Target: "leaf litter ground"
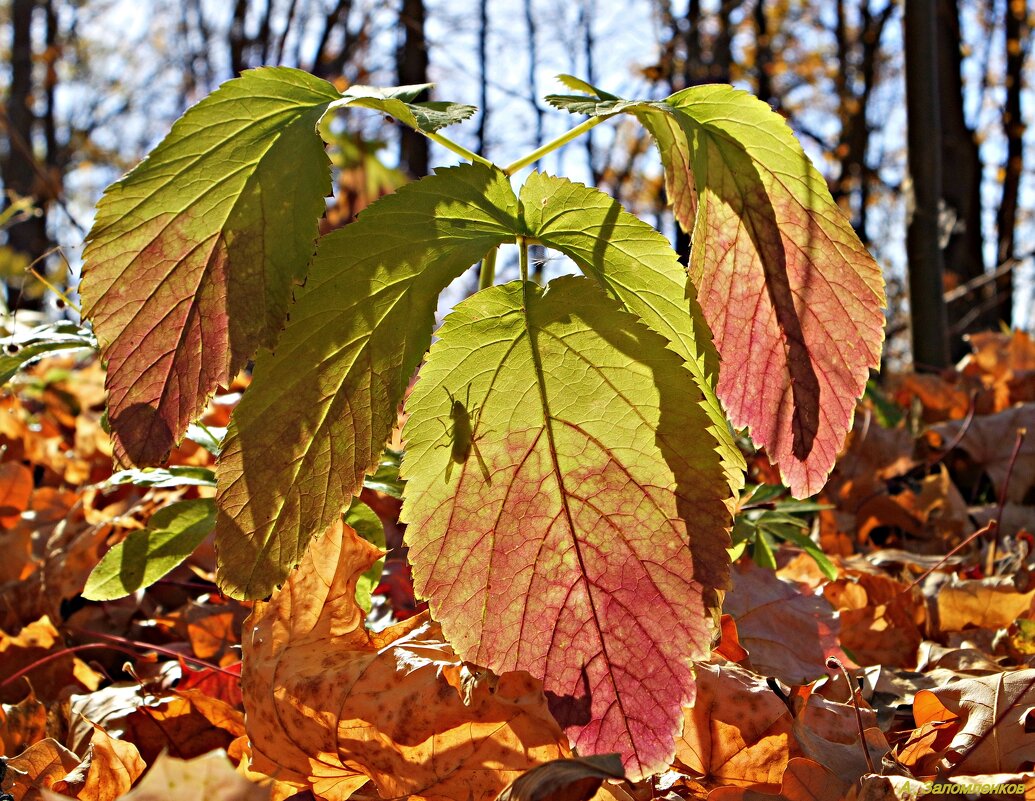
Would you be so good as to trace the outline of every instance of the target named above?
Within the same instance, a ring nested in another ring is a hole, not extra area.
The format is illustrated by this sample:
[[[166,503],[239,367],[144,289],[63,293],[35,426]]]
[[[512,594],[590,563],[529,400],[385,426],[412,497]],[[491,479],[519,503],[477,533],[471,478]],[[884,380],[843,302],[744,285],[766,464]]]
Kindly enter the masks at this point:
[[[723,639],[696,671],[697,693],[668,771],[635,784],[616,780],[613,764],[574,757],[537,681],[518,671],[497,676],[461,660],[413,595],[396,498],[367,489],[362,496],[384,523],[389,554],[368,615],[356,603],[356,586],[381,553],[339,520],[308,550],[302,566],[269,601],[244,604],[222,597],[213,582],[214,556],[210,541],[159,582],[119,600],[87,601],[82,596],[90,571],[112,546],[149,530],[173,504],[213,495],[206,482],[112,482],[110,443],[102,426],[103,374],[98,365],[62,357],[43,361],[0,396],[0,542],[0,746],[7,762],[2,789],[18,799],[171,797],[371,799],[375,798],[492,799],[520,776],[508,799],[762,799],[913,798],[953,793],[1035,795],[1035,582],[1030,551],[1035,538],[1035,436],[1035,402],[1035,343],[1020,333],[975,335],[970,357],[946,374],[892,376],[861,403],[851,438],[814,510],[785,503],[784,495],[745,494],[733,540],[743,543],[724,605]],[[169,469],[213,467],[213,454],[189,438],[173,451]],[[222,429],[243,385],[235,384],[211,403],[202,421],[211,431]],[[747,450],[751,484],[777,482],[764,456]],[[826,566],[791,542],[797,530],[823,549]]]

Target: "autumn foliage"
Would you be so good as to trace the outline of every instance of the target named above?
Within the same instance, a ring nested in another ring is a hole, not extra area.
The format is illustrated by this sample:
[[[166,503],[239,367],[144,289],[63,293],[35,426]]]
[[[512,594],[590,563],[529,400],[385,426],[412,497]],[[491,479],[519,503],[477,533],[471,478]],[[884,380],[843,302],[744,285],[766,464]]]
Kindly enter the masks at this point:
[[[86,602],[80,595],[100,554],[146,526],[163,507],[214,492],[207,486],[150,487],[110,482],[110,444],[100,425],[104,399],[99,366],[65,359],[42,361],[2,397],[4,575],[0,648],[0,741],[8,761],[4,789],[19,798],[40,798],[43,790],[79,799],[166,797],[173,791],[203,797],[218,785],[233,799],[273,798],[492,798],[524,771],[573,753],[547,706],[541,683],[522,672],[492,673],[460,659],[427,613],[410,616],[399,554],[394,552],[368,618],[355,601],[357,580],[382,553],[341,523],[313,543],[300,567],[270,601],[242,605],[215,592],[213,551],[206,544],[164,580],[122,601]],[[608,783],[606,770],[576,762],[567,773],[518,786],[519,798],[562,798],[565,786],[605,799],[647,798],[659,784],[679,798],[845,798],[874,792],[907,800],[928,782],[1035,787],[1035,741],[1028,716],[1035,703],[1035,589],[1028,580],[1033,472],[1024,438],[1006,484],[994,479],[1018,440],[1017,423],[1035,423],[1027,381],[1035,372],[1035,346],[1019,333],[974,337],[974,353],[955,371],[933,378],[898,376],[860,407],[856,427],[811,523],[837,571],[830,579],[796,546],[775,547],[778,570],[759,567],[745,553],[735,565],[719,645],[695,667],[696,702],[685,709],[674,760],[654,781]],[[188,439],[172,455],[171,466],[211,466],[212,454]],[[399,501],[368,490],[364,496],[395,532]],[[237,395],[219,396],[202,418],[210,427],[224,425]],[[968,443],[967,432],[992,427],[1002,447],[992,455]],[[830,657],[847,666],[854,684],[851,694]],[[868,765],[851,696],[858,707],[873,770]],[[952,406],[960,391],[973,402]],[[751,471],[769,469],[753,457]]]

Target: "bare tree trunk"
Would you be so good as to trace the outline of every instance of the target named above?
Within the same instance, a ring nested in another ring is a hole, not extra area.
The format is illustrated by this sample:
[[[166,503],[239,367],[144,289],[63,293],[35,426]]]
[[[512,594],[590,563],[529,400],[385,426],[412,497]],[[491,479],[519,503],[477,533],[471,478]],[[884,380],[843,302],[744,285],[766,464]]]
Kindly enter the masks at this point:
[[[595,38],[593,28],[593,22],[596,11],[594,0],[582,0],[580,5],[579,20],[583,35],[582,40],[586,79],[591,85],[596,85],[595,56]],[[592,177],[593,185],[599,185],[602,177],[601,170],[597,167],[594,136],[594,132],[592,128],[583,138],[588,168]]]
[[[943,300],[944,286],[939,224],[939,209],[941,194],[941,149],[930,144],[941,139],[939,105],[935,0],[906,0],[904,20],[905,68],[908,129],[908,158],[914,198],[914,204],[907,231],[913,360],[916,369],[941,369],[949,364],[946,309]]]
[[[956,0],[937,0],[938,91],[940,112],[942,168],[942,198],[944,203],[945,225],[953,225],[945,243],[943,257],[945,271],[951,285],[962,285],[983,275],[981,187],[982,168],[977,140],[966,123],[963,99],[961,37],[958,5]],[[994,326],[996,317],[995,285],[987,284],[978,293],[967,296],[962,302],[951,305],[947,311],[952,359],[959,359],[969,350],[961,335]]]
[[[487,155],[487,137],[489,110],[488,87],[488,38],[489,32],[488,9],[488,0],[479,0],[478,58],[480,84],[479,89],[480,102],[479,106],[480,110],[477,133],[478,153],[482,155]]]
[[[46,228],[46,209],[52,194],[48,184],[46,172],[37,162],[33,150],[33,138],[37,121],[30,104],[33,93],[33,60],[32,31],[33,15],[38,3],[34,0],[13,0],[11,11],[10,89],[1,120],[7,140],[6,156],[0,164],[0,173],[6,191],[22,197],[32,198],[36,206],[43,212],[10,225],[6,230],[8,246],[33,262],[44,254],[53,246]],[[48,145],[54,137],[53,124],[43,132]],[[6,196],[3,200],[4,208],[10,203]]]
[[[403,40],[399,48],[397,58],[397,73],[400,85],[427,83],[428,57],[425,36],[425,10],[423,0],[402,0],[400,22],[403,32]],[[425,137],[406,127],[400,126],[400,162],[411,176],[417,178],[429,174],[429,152],[428,141]]]
[[[997,267],[1011,261],[1015,255],[1015,238],[1020,184],[1024,166],[1023,139],[1025,126],[1021,105],[1024,64],[1030,45],[1027,17],[1027,0],[1015,0],[1006,3],[1005,32],[1005,69],[1006,99],[1002,114],[1002,123],[1007,142],[1007,148],[1001,200],[997,215]],[[1007,272],[998,280],[998,318],[1008,323],[1013,323],[1013,291],[1012,272]]]
[[[756,0],[753,16],[756,44],[755,68],[756,76],[756,91],[759,98],[771,105],[775,104],[776,99],[772,83],[772,76],[774,61],[774,56],[772,48],[772,34],[769,28],[769,22],[766,10],[765,0]]]

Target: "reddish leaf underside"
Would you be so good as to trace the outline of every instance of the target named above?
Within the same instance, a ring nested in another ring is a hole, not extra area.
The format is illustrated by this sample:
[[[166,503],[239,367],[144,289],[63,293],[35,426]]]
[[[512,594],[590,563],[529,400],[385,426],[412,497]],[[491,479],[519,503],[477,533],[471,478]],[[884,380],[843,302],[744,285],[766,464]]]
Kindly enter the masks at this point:
[[[559,279],[544,294],[536,285],[514,283],[484,291],[459,305],[447,319],[408,402],[405,518],[416,591],[430,599],[433,613],[461,658],[501,671],[524,670],[543,678],[551,709],[581,754],[619,752],[632,779],[668,766],[682,718],[681,705],[693,702],[694,684],[690,661],[708,655],[715,588],[725,586],[728,570],[725,498],[729,490],[694,380],[665,343],[585,279]],[[452,397],[464,403],[473,420],[473,440],[466,458],[440,422],[449,418]]]
[[[665,168],[666,190],[677,222],[692,234],[691,277],[723,363],[716,391],[736,427],[749,427],[752,436],[767,452],[796,497],[812,495],[822,486],[850,428],[856,399],[862,394],[869,369],[878,365],[883,335],[885,297],[881,272],[830,195],[825,183],[783,120],[768,105],[749,94],[725,85],[697,85],[660,102],[620,100],[580,81],[567,83],[588,94],[584,96],[550,96],[548,102],[574,113],[608,116],[623,112],[635,115],[654,136]]]
[[[716,390],[736,427],[748,426],[756,443],[764,446],[796,498],[812,495],[822,487],[851,425],[856,400],[862,393],[871,368],[878,365],[883,335],[885,297],[881,272],[830,195],[825,183],[783,121],[766,104],[729,86],[694,87],[669,99],[691,145],[693,176],[684,176],[676,185],[698,188],[690,272],[723,362]],[[685,226],[694,212],[691,191],[683,191],[677,216]],[[670,184],[679,168],[678,161],[668,169]]]
[[[107,364],[108,414],[114,435],[116,459],[121,463],[150,464],[161,462],[219,385],[226,385],[260,345],[271,345],[284,321],[292,284],[302,279],[310,257],[325,196],[330,190],[329,162],[315,127],[328,104],[341,97],[330,84],[295,70],[264,67],[229,82],[185,114],[143,163],[105,192],[86,246],[81,291],[85,316],[92,321]]]

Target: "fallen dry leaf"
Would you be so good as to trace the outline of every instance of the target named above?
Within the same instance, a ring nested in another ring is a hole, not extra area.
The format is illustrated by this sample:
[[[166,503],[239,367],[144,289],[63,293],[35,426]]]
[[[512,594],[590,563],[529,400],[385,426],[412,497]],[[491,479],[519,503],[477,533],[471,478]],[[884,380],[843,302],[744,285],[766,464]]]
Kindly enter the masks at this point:
[[[44,703],[59,698],[67,688],[95,690],[102,677],[89,668],[86,664],[71,652],[52,659],[35,667],[18,681],[11,681],[0,689],[0,700],[12,703],[24,698],[31,686]],[[0,631],[0,676],[8,681],[24,669],[34,665],[44,656],[55,655],[64,649],[64,644],[57,630],[46,616],[25,626],[15,637]]]
[[[1006,483],[1012,453],[1018,430],[1025,427],[1030,433],[1024,440],[1009,478],[1009,484],[1006,488],[1006,501],[1022,504],[1028,492],[1035,484],[1035,403],[1026,403],[992,415],[974,418],[963,434],[958,446],[966,451],[976,465],[987,473],[994,486],[997,496],[1001,494]],[[933,426],[931,431],[939,435],[945,440],[954,440],[963,424],[954,422]]]
[[[802,594],[795,585],[777,578],[771,571],[741,561],[732,569],[733,589],[726,597],[724,609],[735,618],[740,643],[748,652],[750,659],[749,666],[757,672],[778,678],[788,684],[797,685],[826,674],[826,658],[835,656],[848,666],[855,666],[837,643],[839,625],[831,605],[820,595]]]
[[[957,632],[971,627],[996,629],[1007,627],[1030,610],[1035,599],[1035,586],[1028,592],[1019,592],[1015,582],[1011,577],[993,577],[977,580],[960,580],[955,578],[940,586],[934,599],[937,611],[937,628],[943,632]]]
[[[549,714],[540,684],[521,672],[496,677],[469,672],[459,661],[435,624],[422,615],[375,634],[366,630],[354,596],[357,578],[383,554],[340,523],[312,543],[301,565],[269,603],[257,603],[247,624],[242,685],[253,752],[252,769],[313,790],[321,798],[333,801],[346,798],[370,778],[384,798],[418,793],[421,797],[491,799],[522,772],[546,761],[570,755],[563,736]]]
[[[0,465],[0,528],[9,529],[17,523],[22,513],[28,509],[34,486],[32,473],[28,468],[21,464],[13,462],[5,462]]]
[[[918,592],[909,591],[907,585],[885,576],[857,570],[846,570],[843,577],[824,586],[823,595],[840,614],[840,643],[860,665],[883,665],[901,667],[912,667],[916,665],[917,648],[923,639],[922,629],[926,617],[925,608]]]
[[[1035,709],[1035,668],[982,677],[963,679],[940,688],[918,692],[914,700],[914,717],[918,727],[937,722],[950,721],[956,723],[954,735],[944,754],[956,772],[977,773],[1011,773],[1023,770],[1035,761],[1035,730],[1031,718]]]
[[[553,760],[527,771],[499,794],[498,801],[590,801],[605,780],[620,780],[626,777],[620,756],[616,754],[604,754],[580,758]]]
[[[682,734],[677,740],[676,760],[708,786],[724,784],[739,786],[764,785],[778,787],[788,760],[798,754],[791,734],[792,720],[788,707],[759,676],[737,665],[699,664],[695,669],[699,695],[693,707],[684,709],[684,725]]]
[[[789,761],[780,788],[772,793],[756,788],[743,789],[728,787],[720,788],[712,791],[708,796],[708,801],[771,801],[775,799],[784,799],[788,801],[843,801],[849,784],[827,769],[810,759],[799,757]]]
[[[138,750],[132,743],[112,738],[101,728],[92,724],[93,732],[80,765],[52,785],[53,790],[83,801],[113,801],[129,791],[134,782],[141,776],[147,767]]]
[[[3,704],[0,708],[0,753],[8,755],[18,754],[28,747],[46,736],[47,716],[46,707],[35,696],[34,692],[30,693],[15,705]]]
[[[131,790],[120,797],[118,801],[169,801],[173,799],[203,799],[207,801],[269,801],[271,791],[244,778],[236,773],[225,752],[214,751],[186,760],[180,759],[164,754],[160,755],[142,780]],[[52,793],[45,795],[46,801],[59,801],[65,797]]]
[[[74,753],[53,739],[48,738],[37,742],[18,755],[7,760],[7,778],[9,783],[6,788],[18,801],[35,801],[41,798],[41,791],[50,788],[78,766],[81,761]]]

